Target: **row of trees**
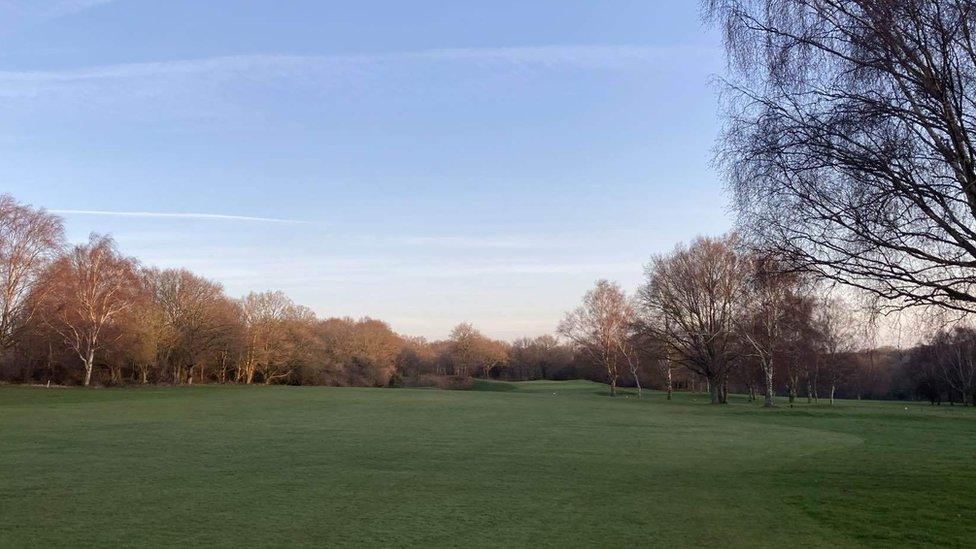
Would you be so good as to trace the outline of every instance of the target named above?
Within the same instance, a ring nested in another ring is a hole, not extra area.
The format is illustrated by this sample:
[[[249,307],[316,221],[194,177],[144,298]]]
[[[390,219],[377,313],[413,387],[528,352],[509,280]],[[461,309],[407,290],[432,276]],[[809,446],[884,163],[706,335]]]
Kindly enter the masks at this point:
[[[852,374],[854,352],[859,344],[853,309],[842,299],[832,295],[812,279],[791,270],[774,256],[746,250],[735,235],[718,238],[700,238],[687,246],[679,246],[671,253],[654,257],[646,270],[645,281],[631,298],[617,285],[602,279],[584,297],[582,306],[567,315],[558,330],[604,369],[613,393],[621,375],[629,374],[639,389],[641,363],[655,365],[667,381],[677,366],[704,379],[713,403],[726,402],[730,382],[745,388],[753,396],[761,387],[765,394],[764,405],[772,407],[777,377],[783,376],[791,402],[799,395],[804,384],[808,394],[818,399],[821,386],[827,388],[827,397],[832,401],[839,386]]]
[[[654,257],[647,267],[644,280],[632,297],[616,284],[602,279],[584,296],[582,305],[568,314],[558,328],[592,364],[599,364],[613,395],[620,381],[640,388],[648,370],[657,374],[656,383],[670,394],[674,375],[692,375],[685,383],[693,388],[696,380],[703,381],[713,403],[726,403],[730,388],[756,397],[762,391],[764,406],[773,406],[775,394],[787,395],[790,404],[802,397],[813,403],[823,398],[832,404],[835,397],[919,399],[976,406],[976,329],[964,319],[953,321],[910,349],[875,348],[875,324],[824,280],[786,260],[777,252],[745,245],[736,234],[718,238],[699,238],[668,253]]]
[[[902,377],[909,382],[899,388],[913,397],[927,399],[935,405],[944,402],[976,405],[976,329],[968,326],[957,326],[950,329],[941,330],[927,342],[913,349],[906,355],[901,368]]]
[[[93,234],[85,244],[66,245],[62,219],[43,210],[18,203],[7,194],[0,198],[0,379],[26,382],[129,383],[193,384],[202,382],[275,383],[382,386],[403,383],[452,384],[442,378],[495,377],[518,379],[592,377],[590,369],[569,347],[548,336],[508,343],[491,339],[468,324],[457,325],[448,340],[432,342],[398,335],[385,323],[374,319],[320,318],[279,291],[252,293],[237,300],[226,295],[221,285],[184,269],[150,269],[121,253],[111,238]]]
[[[607,382],[615,394],[619,385],[667,390],[696,389],[709,391],[714,402],[725,402],[730,390],[764,395],[767,406],[775,393],[818,401],[823,396],[926,398],[973,404],[976,391],[976,330],[962,328],[941,332],[929,342],[909,351],[872,349],[851,307],[808,276],[788,269],[776,255],[756,253],[733,236],[700,239],[651,260],[643,283],[631,297],[610,281],[599,281],[557,328],[562,340],[549,335],[506,342],[494,340],[468,324],[459,324],[445,341],[401,336],[377,319],[320,318],[279,291],[252,293],[237,300],[226,295],[220,284],[186,270],[146,268],[120,252],[110,237],[94,235],[85,243],[67,247],[60,218],[4,196],[0,198],[0,380],[90,384],[237,382],[380,386],[393,385],[466,386],[472,377],[515,380],[584,378]]]

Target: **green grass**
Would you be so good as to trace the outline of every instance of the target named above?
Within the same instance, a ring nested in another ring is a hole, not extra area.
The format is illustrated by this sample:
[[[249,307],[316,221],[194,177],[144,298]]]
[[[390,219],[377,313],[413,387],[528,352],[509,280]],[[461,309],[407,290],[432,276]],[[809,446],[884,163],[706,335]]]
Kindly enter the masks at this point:
[[[0,387],[0,546],[152,545],[157,546],[381,545],[392,546],[782,546],[813,547],[972,546],[976,536],[976,413],[969,409],[898,403],[856,402],[766,410],[739,400],[724,408],[707,405],[705,396],[684,394],[667,403],[659,393],[610,399],[604,386],[583,382],[538,382],[521,384],[478,384],[473,391],[274,387],[214,387],[87,390]]]

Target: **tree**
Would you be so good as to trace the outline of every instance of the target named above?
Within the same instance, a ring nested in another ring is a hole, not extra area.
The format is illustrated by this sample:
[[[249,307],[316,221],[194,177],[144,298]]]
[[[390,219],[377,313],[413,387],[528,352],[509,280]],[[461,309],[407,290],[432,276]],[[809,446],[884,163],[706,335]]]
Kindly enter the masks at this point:
[[[523,381],[534,379],[549,379],[559,370],[568,366],[572,361],[572,349],[560,344],[554,336],[548,334],[532,338],[521,338],[513,342],[509,350],[510,365],[513,370],[514,378]]]
[[[665,382],[666,398],[668,401],[672,400],[673,390],[673,364],[669,357],[666,355],[657,359],[657,366]]]
[[[331,318],[318,322],[314,331],[320,350],[316,352],[316,363],[312,366],[319,383],[345,384],[375,386],[386,386],[394,379],[399,359],[413,360],[401,354],[405,344],[403,338],[397,334],[384,322],[367,317],[359,320],[348,318]],[[430,356],[434,354],[432,349],[424,349],[424,356]],[[412,358],[423,359],[419,356]]]
[[[758,363],[762,372],[765,391],[764,400],[764,407],[773,407],[775,394],[774,375],[776,362],[781,356],[787,343],[787,330],[791,306],[799,289],[800,280],[797,274],[787,269],[770,256],[753,254],[751,258],[749,276],[747,280],[744,308],[739,320],[739,331],[749,350],[745,352]]]
[[[815,345],[817,335],[814,325],[813,317],[816,304],[815,298],[811,295],[793,295],[789,301],[789,307],[782,332],[784,339],[784,368],[787,384],[787,391],[789,404],[794,404],[800,393],[801,383],[811,377],[810,373],[814,370],[818,360],[816,356],[817,352]],[[810,386],[808,382],[808,398],[810,394]]]
[[[628,332],[626,337],[619,344],[619,351],[627,366],[637,392],[638,399],[643,399],[643,386],[641,382],[642,358],[657,362],[661,357],[662,353],[657,341],[643,330],[637,316],[635,307],[631,303],[631,319],[627,328]],[[668,377],[665,382],[670,383]],[[658,361],[658,367],[662,365]],[[661,369],[662,374],[666,373]]]
[[[487,337],[482,337],[477,341],[475,357],[476,361],[480,368],[484,379],[490,379],[492,370],[499,365],[502,364],[508,360],[508,347],[504,342],[491,339]]]
[[[305,359],[312,346],[312,325],[316,319],[313,312],[305,307],[297,305],[281,291],[250,293],[241,300],[240,310],[243,316],[243,326],[246,340],[238,378],[248,384],[252,383],[256,373],[260,373],[265,384],[289,377],[297,363]]]
[[[700,237],[687,246],[679,245],[669,254],[654,257],[646,268],[646,280],[637,292],[642,329],[665,346],[671,359],[708,380],[712,404],[725,403],[725,387],[729,372],[741,354],[735,324],[745,297],[748,265],[737,249],[738,239],[733,235],[720,238]]]
[[[933,337],[931,347],[933,351],[931,359],[936,365],[940,380],[940,384],[945,388],[950,401],[953,402],[958,394],[960,403],[976,405],[976,331],[971,326],[959,325],[951,329],[942,330]]]
[[[853,365],[850,356],[854,349],[855,343],[856,329],[855,320],[850,306],[841,298],[828,296],[823,296],[819,302],[814,315],[814,325],[818,338],[819,353],[821,360],[822,372],[829,387],[829,404],[833,404],[837,385],[851,373]]]
[[[7,350],[15,343],[20,332],[30,321],[34,313],[34,306],[40,303],[39,294],[42,290],[38,285],[45,268],[57,255],[64,245],[64,233],[61,219],[42,210],[19,204],[8,194],[0,195],[0,350]]]
[[[634,318],[634,310],[623,290],[615,283],[605,280],[600,280],[584,296],[582,305],[573,311],[568,313],[558,327],[558,333],[569,339],[590,359],[602,367],[610,384],[611,396],[616,396],[616,389],[619,376],[618,366],[621,358],[621,350],[628,344],[629,329]]]
[[[454,366],[455,375],[466,376],[476,370],[480,370],[485,379],[489,379],[491,372],[494,368],[508,359],[508,347],[502,342],[490,339],[468,323],[462,323],[455,327],[450,336],[451,345],[450,350],[451,361]]]
[[[436,347],[422,337],[405,337],[401,348],[395,360],[397,374],[402,377],[418,377],[423,374],[428,373],[432,370],[437,359]]]
[[[403,346],[403,339],[391,329],[387,323],[367,317],[358,321],[354,325],[356,359],[354,363],[359,369],[358,374],[363,377],[368,384],[376,386],[387,386],[396,369],[396,359]]]
[[[162,366],[167,363],[170,353],[174,350],[176,334],[173,325],[167,321],[166,313],[158,299],[156,283],[160,274],[156,269],[143,269],[140,273],[142,291],[146,298],[141,300],[126,313],[123,321],[127,327],[122,337],[127,358],[132,364],[142,384],[148,384],[151,375],[158,381],[162,376]]]
[[[467,376],[471,370],[477,367],[476,363],[477,357],[476,357],[478,341],[483,336],[469,323],[461,323],[454,328],[451,333],[449,338],[451,342],[450,351],[450,356],[453,367],[454,374],[458,376]]]
[[[207,362],[219,358],[221,351],[229,347],[240,338],[240,318],[239,305],[226,297],[220,284],[198,276],[185,269],[155,271],[152,276],[151,286],[153,299],[162,312],[166,325],[173,335],[170,348],[166,352],[174,383],[192,384],[195,376],[204,379]]]
[[[727,168],[739,219],[748,236],[827,278],[869,291],[890,307],[934,305],[963,312],[976,311],[976,120],[973,115],[976,104],[976,3],[972,0],[925,0],[896,2],[883,0],[705,0],[705,15],[722,27],[735,76],[728,86],[728,121],[718,156]]]
[[[45,319],[49,326],[62,336],[65,342],[81,359],[84,367],[84,386],[89,386],[97,353],[111,341],[119,337],[119,329],[110,334],[114,322],[142,297],[141,287],[134,260],[121,256],[114,243],[109,237],[92,234],[87,244],[77,246],[50,266],[44,277],[44,289],[39,299],[44,303]]]

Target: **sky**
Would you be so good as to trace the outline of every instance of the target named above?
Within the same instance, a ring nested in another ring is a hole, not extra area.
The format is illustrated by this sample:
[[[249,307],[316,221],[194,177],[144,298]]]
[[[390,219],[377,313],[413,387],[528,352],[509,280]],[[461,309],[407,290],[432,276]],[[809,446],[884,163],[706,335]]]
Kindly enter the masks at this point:
[[[632,0],[436,1],[361,0],[353,2],[226,0],[0,0],[0,191],[63,215],[70,241],[83,241],[91,231],[113,235],[123,252],[158,267],[186,267],[221,282],[230,296],[278,288],[323,316],[375,317],[403,333],[443,339],[457,322],[470,322],[490,336],[507,339],[553,332],[560,319],[600,277],[615,280],[630,292],[639,284],[648,259],[700,234],[720,234],[731,226],[724,186],[710,159],[719,128],[717,78],[725,69],[719,35],[701,23],[697,2]]]

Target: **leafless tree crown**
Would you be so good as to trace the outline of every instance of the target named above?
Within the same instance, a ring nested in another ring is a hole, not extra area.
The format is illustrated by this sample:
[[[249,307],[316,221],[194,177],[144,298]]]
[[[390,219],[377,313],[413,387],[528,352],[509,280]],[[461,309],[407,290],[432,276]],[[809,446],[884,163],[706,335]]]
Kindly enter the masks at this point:
[[[976,309],[976,117],[976,41],[974,37],[976,2],[965,0],[705,0],[705,16],[723,29],[733,75],[727,83],[727,126],[719,145],[718,160],[727,170],[744,234],[753,242],[779,251],[824,276],[871,292],[895,307],[934,305],[968,312]]]

